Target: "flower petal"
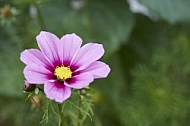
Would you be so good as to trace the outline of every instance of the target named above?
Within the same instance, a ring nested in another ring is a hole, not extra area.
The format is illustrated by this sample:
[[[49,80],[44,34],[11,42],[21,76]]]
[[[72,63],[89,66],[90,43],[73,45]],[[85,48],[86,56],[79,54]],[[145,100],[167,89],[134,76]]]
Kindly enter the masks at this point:
[[[23,72],[26,79],[29,83],[42,84],[49,80],[51,80],[53,75],[52,72],[51,72],[45,68],[34,64],[30,64],[32,65],[28,65],[25,67]]]
[[[82,73],[78,75],[72,77],[71,80],[65,81],[64,84],[68,87],[75,88],[76,89],[80,89],[86,87],[93,81],[93,77],[92,74],[88,73]]]
[[[45,83],[44,87],[44,91],[47,97],[48,98],[52,100],[56,100],[54,101],[61,103],[70,97],[71,93],[71,90],[68,86],[67,88],[64,84],[60,84],[56,82],[58,81],[51,82],[49,81]]]
[[[93,75],[95,79],[100,78],[104,78],[108,76],[106,75],[108,75],[110,71],[110,67],[106,64],[100,61],[96,61],[94,62],[87,67],[86,69],[82,70],[82,72],[88,72],[92,74],[93,74]]]
[[[82,39],[80,37],[73,33],[74,34],[68,34],[62,37],[61,40],[61,44],[63,45],[60,45],[62,49],[62,51],[59,51],[60,55],[60,57],[63,59],[60,61],[63,61],[61,62],[65,64],[63,65],[70,65],[71,60],[72,60],[76,53],[80,48],[82,43]]]
[[[47,67],[51,65],[51,63],[49,63],[42,53],[42,52],[37,49],[29,49],[27,50],[26,50],[21,53],[21,58],[20,56],[21,61],[27,65],[32,64],[37,64],[42,66]]]
[[[43,54],[46,56],[48,60],[56,66],[57,64],[55,63],[60,62],[59,53],[58,55],[59,50],[58,49],[60,42],[59,38],[53,34],[48,32],[42,31],[41,31],[39,35],[36,38],[38,45]]]
[[[104,53],[104,49],[102,44],[93,43],[90,43],[86,44],[79,50],[74,59],[72,62],[72,65],[71,66],[77,67],[74,69],[81,70],[88,66],[88,65],[102,57],[102,56]]]

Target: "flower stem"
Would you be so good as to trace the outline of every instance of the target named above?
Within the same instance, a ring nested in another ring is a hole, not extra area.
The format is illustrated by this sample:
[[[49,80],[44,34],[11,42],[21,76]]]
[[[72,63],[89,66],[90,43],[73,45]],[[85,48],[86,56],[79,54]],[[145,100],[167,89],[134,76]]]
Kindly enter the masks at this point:
[[[64,115],[63,113],[61,104],[58,104],[58,109],[60,117],[60,126],[66,126]]]
[[[76,126],[79,126],[80,124],[80,113],[81,115],[80,110],[79,108],[77,111],[77,115]],[[79,97],[78,106],[80,109],[81,106],[81,98]]]
[[[38,14],[37,17],[38,22],[41,29],[42,30],[46,30],[45,23],[42,16],[39,6],[36,0],[34,0],[34,6],[36,7],[37,13]]]

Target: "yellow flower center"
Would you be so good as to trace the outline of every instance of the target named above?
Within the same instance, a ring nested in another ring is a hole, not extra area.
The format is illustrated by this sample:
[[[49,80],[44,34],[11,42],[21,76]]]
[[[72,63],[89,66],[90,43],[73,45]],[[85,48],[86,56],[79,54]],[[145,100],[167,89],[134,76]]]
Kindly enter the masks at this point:
[[[67,79],[72,77],[72,72],[69,67],[66,67],[62,65],[63,66],[57,66],[54,72],[54,74],[57,78],[58,79],[62,81],[66,80]]]

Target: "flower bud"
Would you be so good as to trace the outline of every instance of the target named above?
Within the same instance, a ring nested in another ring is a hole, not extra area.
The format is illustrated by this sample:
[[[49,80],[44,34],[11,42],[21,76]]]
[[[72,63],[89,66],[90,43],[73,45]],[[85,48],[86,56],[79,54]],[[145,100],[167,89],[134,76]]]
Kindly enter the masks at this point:
[[[34,95],[31,99],[32,108],[35,108],[40,106],[42,101],[42,100],[41,96],[37,95]]]
[[[87,96],[89,94],[90,88],[88,87],[86,87],[79,90],[80,95],[85,96]]]
[[[87,93],[88,92],[84,89],[81,89],[80,92],[81,95],[86,95]]]
[[[36,86],[35,84],[31,84],[27,82],[29,81],[25,80],[24,82],[23,91],[27,92],[31,92],[35,90]]]

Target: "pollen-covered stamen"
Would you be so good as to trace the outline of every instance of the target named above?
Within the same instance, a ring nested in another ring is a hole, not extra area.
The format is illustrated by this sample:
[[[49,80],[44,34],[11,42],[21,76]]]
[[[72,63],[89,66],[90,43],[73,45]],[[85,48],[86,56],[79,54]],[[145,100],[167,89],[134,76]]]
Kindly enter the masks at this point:
[[[54,72],[54,74],[57,78],[59,80],[63,81],[72,77],[72,72],[69,67],[66,67],[62,65],[63,66],[57,66]]]

